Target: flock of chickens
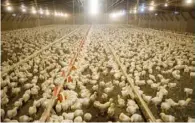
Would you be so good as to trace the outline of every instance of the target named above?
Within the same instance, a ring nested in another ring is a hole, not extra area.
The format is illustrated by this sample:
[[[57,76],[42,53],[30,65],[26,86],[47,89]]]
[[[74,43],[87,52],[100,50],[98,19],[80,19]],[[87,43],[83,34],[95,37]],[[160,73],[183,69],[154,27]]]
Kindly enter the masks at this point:
[[[40,50],[55,40],[60,38],[64,35],[74,31],[75,32],[63,38],[60,42],[53,45],[36,56],[11,70],[1,77],[1,121],[6,122],[37,122],[41,118],[44,111],[48,108],[54,92],[55,88],[62,84],[64,84],[46,121],[51,122],[144,122],[149,120],[144,116],[139,104],[135,100],[136,96],[133,92],[129,82],[121,70],[108,46],[110,46],[124,67],[125,71],[132,81],[135,88],[146,103],[155,117],[157,122],[168,122],[183,121],[194,122],[194,94],[193,92],[195,72],[195,65],[194,42],[193,37],[148,29],[139,28],[123,25],[93,25],[89,31],[89,25],[77,26],[56,26],[45,26],[41,28],[24,29],[2,32],[2,71],[6,69],[25,58],[31,55],[32,53]],[[78,49],[80,41],[86,37],[81,51],[74,65],[75,69],[71,71],[68,80],[63,81],[61,71],[67,71],[69,65],[71,60]],[[87,30],[89,35],[86,36]]]

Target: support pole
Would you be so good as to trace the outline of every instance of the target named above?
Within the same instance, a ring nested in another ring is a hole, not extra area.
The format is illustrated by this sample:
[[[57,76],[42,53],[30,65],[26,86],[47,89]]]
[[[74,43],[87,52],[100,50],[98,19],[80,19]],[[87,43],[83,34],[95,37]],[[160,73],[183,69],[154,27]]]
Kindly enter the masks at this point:
[[[112,46],[111,46],[107,43],[105,43],[104,45],[105,51],[108,47],[108,49],[111,53],[117,63],[120,67],[123,74],[127,79],[127,80],[129,83],[132,89],[134,94],[135,94],[135,98],[138,103],[140,107],[143,112],[144,115],[147,119],[147,121],[152,122],[156,122],[156,120],[154,116],[148,106],[142,98],[140,94],[138,93],[137,89],[136,89],[132,79],[128,76],[125,70],[125,68],[121,63],[119,59],[116,55],[115,51],[114,51]],[[105,47],[106,45],[107,47],[107,48]]]
[[[74,4],[74,0],[73,1],[73,24],[75,24],[75,11],[74,8],[75,10],[74,6],[75,2]]]
[[[39,15],[38,13],[36,17],[38,17],[36,19],[37,21],[37,25],[39,28],[40,31],[40,20]],[[37,0],[34,0],[36,8],[37,12],[38,10]]]
[[[70,35],[74,34],[75,32],[80,30],[80,28],[76,29],[60,38],[61,39],[58,39],[51,43],[39,50],[35,52],[29,56],[22,60],[17,63],[15,63],[15,64],[11,66],[6,69],[4,69],[1,73],[2,76],[4,76],[10,71],[24,63],[33,58],[37,56],[44,51],[48,49],[57,43],[62,42],[63,42],[63,39]]]
[[[126,12],[127,16],[127,20],[126,24],[130,23],[129,22],[129,0],[127,0]]]
[[[138,11],[135,15],[136,26],[137,25],[138,25],[137,17],[138,13],[137,15]],[[137,0],[136,9],[137,10],[138,10],[139,4],[139,0]]]

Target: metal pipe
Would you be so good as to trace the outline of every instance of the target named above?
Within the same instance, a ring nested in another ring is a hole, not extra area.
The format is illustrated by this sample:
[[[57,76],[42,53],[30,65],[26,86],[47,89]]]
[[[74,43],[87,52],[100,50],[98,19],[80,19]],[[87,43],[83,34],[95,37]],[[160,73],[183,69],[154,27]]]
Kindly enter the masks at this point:
[[[127,23],[128,25],[129,18],[129,14],[128,10],[129,6],[129,0],[127,0],[127,4],[126,9],[127,13],[126,11],[127,17]]]
[[[114,7],[120,4],[126,0],[122,0],[120,1],[111,7]],[[108,7],[108,9],[109,9],[109,8]]]
[[[121,0],[117,0],[117,1],[113,3],[113,4],[108,7],[108,9],[114,5],[115,4],[119,2]]]
[[[75,24],[75,20],[74,22],[75,19],[75,15],[74,6],[74,0],[73,1],[73,24]]]
[[[11,66],[7,69],[3,70],[1,74],[3,76],[7,75],[5,74],[12,70],[16,67],[17,67],[25,62],[26,62],[32,58],[37,56],[39,54],[52,46],[57,43],[61,42],[63,38],[64,39],[67,35],[68,36],[77,31],[81,29],[76,29],[74,30],[68,34],[66,35],[65,35],[59,39],[58,39],[55,41],[49,44],[43,48],[38,51],[34,52],[34,53],[23,60],[22,60],[19,62]]]
[[[36,19],[38,24],[39,29],[40,31],[40,20],[39,15],[38,13],[36,17],[38,18]],[[38,9],[37,0],[34,0],[36,8],[37,11]]]
[[[57,95],[53,95],[52,99],[51,99],[49,104],[48,105],[48,106],[43,113],[39,121],[41,122],[45,122],[49,115],[54,104],[55,104],[57,97],[55,96],[58,95],[62,88],[63,88],[64,83],[65,79],[66,81],[68,77],[71,72],[71,70],[73,66],[76,61],[77,58],[79,54],[82,49],[82,45],[80,44],[82,44],[85,39],[86,41],[88,34],[89,36],[89,32],[91,28],[89,28],[86,34],[86,35],[82,41],[81,39],[81,42],[79,44],[76,52],[71,60],[72,62],[69,67],[67,72],[66,73],[67,75],[63,78],[62,82],[59,86],[57,90],[57,94],[55,94]]]
[[[136,90],[132,79],[130,78],[129,77],[126,72],[124,66],[120,63],[119,59],[116,55],[116,54],[113,49],[113,47],[112,47],[107,43],[106,42],[104,46],[108,46],[108,48],[111,52],[115,60],[120,67],[124,75],[127,79],[127,80],[130,84],[131,87],[133,91],[136,96],[135,99],[139,102],[141,106],[140,107],[143,111],[144,115],[146,115],[147,120],[150,122],[156,122],[156,120],[150,109],[149,110],[148,106],[142,98],[140,94],[138,93],[137,88]]]

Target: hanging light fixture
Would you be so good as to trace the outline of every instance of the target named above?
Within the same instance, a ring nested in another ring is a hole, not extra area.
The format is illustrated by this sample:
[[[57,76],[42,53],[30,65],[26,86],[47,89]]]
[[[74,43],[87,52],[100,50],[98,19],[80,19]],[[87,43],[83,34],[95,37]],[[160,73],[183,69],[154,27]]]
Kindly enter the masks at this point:
[[[46,15],[50,15],[50,13],[48,9],[47,9],[45,13]]]
[[[6,9],[8,11],[13,11],[13,7],[9,6],[7,6]]]
[[[164,6],[167,7],[168,7],[168,3],[165,3]]]
[[[192,4],[193,0],[186,0],[187,5],[188,4]]]
[[[24,14],[26,12],[26,8],[22,3],[21,8],[21,10]]]
[[[40,8],[39,12],[42,16],[43,12],[42,8]]]
[[[149,9],[149,11],[154,11],[154,7],[152,6],[150,6]]]
[[[31,14],[36,14],[37,12],[35,8],[33,6],[31,12],[33,13]]]

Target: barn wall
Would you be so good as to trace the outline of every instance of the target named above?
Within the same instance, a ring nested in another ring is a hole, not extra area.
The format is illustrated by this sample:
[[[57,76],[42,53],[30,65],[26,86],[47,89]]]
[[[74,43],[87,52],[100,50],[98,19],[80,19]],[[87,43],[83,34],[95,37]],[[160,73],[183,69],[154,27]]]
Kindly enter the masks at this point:
[[[62,24],[113,24],[127,24],[128,21],[128,24],[134,25],[142,27],[158,29],[163,30],[163,29],[168,30],[183,32],[189,32],[194,33],[195,31],[195,25],[194,21],[195,17],[195,13],[193,12],[184,12],[177,15],[169,14],[168,13],[164,14],[158,14],[156,17],[155,14],[145,14],[137,15],[137,17],[133,14],[128,15],[129,17],[127,21],[127,16],[122,16],[119,18],[110,18],[108,14],[104,14],[96,16],[85,16],[82,14],[76,14],[74,18],[76,20],[74,21],[73,22],[73,17],[63,18],[64,19],[58,18],[40,18],[40,25]],[[30,16],[18,15],[14,17],[10,14],[2,14],[1,17],[1,30],[9,30],[23,28],[29,28],[38,26],[38,22],[35,16]]]
[[[109,24],[107,23],[112,24],[123,24],[127,23],[127,18],[126,16],[122,16],[119,18],[111,18],[110,19],[109,14],[104,14],[93,16],[86,16],[83,14],[76,14],[75,19],[75,23],[78,24]]]
[[[142,27],[151,28],[162,30],[169,30],[181,32],[189,32],[193,33],[195,32],[194,13],[192,12],[184,12],[177,15],[169,14],[157,14],[159,15],[152,14],[138,15],[136,19],[135,15],[130,15],[129,18],[129,24],[130,24]]]
[[[26,15],[18,15],[14,16],[11,14],[2,14],[1,17],[1,30],[3,31],[7,30],[11,30],[23,28],[30,28],[35,27],[39,25],[38,22],[38,20],[36,16]],[[43,17],[39,19],[40,26],[46,25],[57,24],[72,24],[72,19],[70,18],[54,18],[44,17],[43,19]]]
[[[77,14],[75,17],[75,24],[127,24],[127,23],[129,24],[147,28],[152,28],[162,30],[169,30],[181,32],[189,32],[193,33],[195,30],[194,16],[194,12],[184,12],[177,15],[168,13],[164,14],[160,14],[156,15],[154,13],[152,14],[147,14],[137,15],[137,19],[134,14],[130,14],[128,19],[127,20],[127,16],[122,16],[118,18],[110,18],[108,14],[105,14],[97,16],[87,16],[87,17],[82,14]]]

